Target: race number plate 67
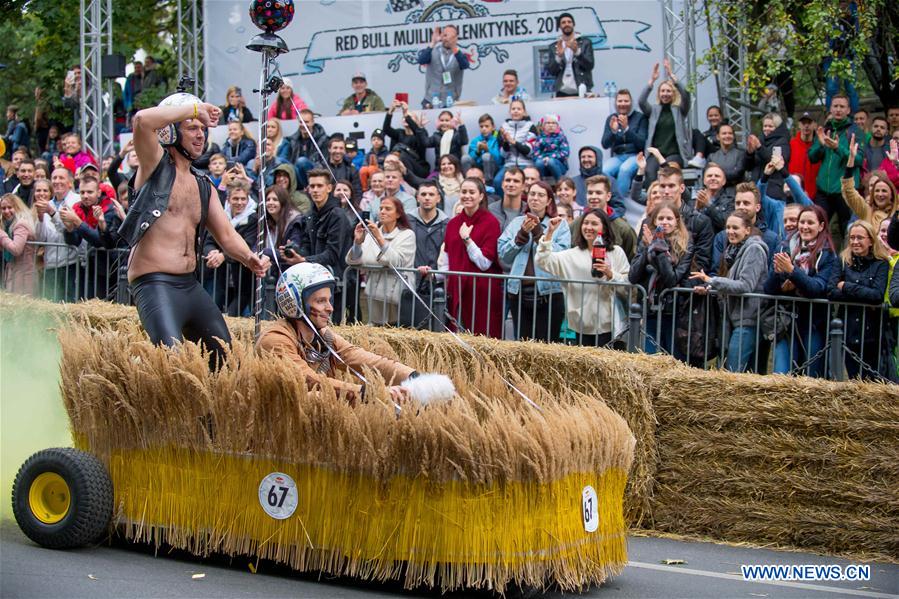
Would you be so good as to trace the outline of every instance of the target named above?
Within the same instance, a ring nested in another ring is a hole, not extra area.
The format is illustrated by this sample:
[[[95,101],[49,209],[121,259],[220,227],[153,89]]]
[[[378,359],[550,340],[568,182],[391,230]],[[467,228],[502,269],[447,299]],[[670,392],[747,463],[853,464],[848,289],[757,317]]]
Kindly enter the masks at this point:
[[[599,523],[598,508],[598,500],[596,492],[592,486],[588,485],[583,488],[582,495],[582,515],[584,526],[586,532],[595,532],[598,528]]]
[[[262,479],[258,491],[260,505],[267,514],[273,518],[282,520],[290,517],[296,509],[298,502],[298,493],[295,482],[289,475],[275,471]]]

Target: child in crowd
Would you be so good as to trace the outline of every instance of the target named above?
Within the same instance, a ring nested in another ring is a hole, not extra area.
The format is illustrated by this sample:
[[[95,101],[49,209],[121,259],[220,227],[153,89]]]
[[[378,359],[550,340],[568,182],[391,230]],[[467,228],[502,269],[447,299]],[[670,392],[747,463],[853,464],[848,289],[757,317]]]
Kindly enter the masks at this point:
[[[528,115],[524,101],[520,100],[512,100],[509,105],[509,117],[502,125],[500,131],[500,144],[505,156],[505,161],[503,166],[494,178],[494,188],[499,189],[502,185],[503,178],[506,168],[513,166],[523,169],[530,166],[534,166],[533,151],[537,136],[536,128]]]
[[[495,127],[495,123],[491,115],[485,113],[478,120],[480,134],[470,142],[467,159],[463,158],[463,167],[466,173],[471,166],[481,169],[486,180],[492,183],[502,160],[502,152],[500,146],[500,136]]]
[[[365,151],[358,148],[357,142],[353,139],[348,139],[345,144],[345,159],[351,162],[354,167],[357,171],[364,165],[365,157]]]
[[[438,116],[436,131],[428,138],[427,147],[433,148],[438,159],[437,170],[439,170],[439,158],[448,154],[460,160],[464,149],[468,147],[469,142],[467,130],[461,119],[461,113],[457,112],[455,116],[449,110],[443,110]]]
[[[383,169],[384,161],[389,152],[385,144],[383,130],[379,128],[374,130],[371,134],[370,139],[370,148],[365,155],[364,165],[359,169],[360,179],[363,190],[369,190],[369,179],[372,174],[378,170]]]
[[[552,177],[558,179],[567,172],[570,150],[568,140],[560,126],[560,117],[556,114],[549,113],[544,116],[539,123],[540,133],[537,137],[534,146],[534,158],[536,166],[542,177]]]
[[[226,170],[227,162],[224,155],[220,153],[216,153],[210,158],[208,172],[213,185],[217,188],[221,185],[223,176]]]

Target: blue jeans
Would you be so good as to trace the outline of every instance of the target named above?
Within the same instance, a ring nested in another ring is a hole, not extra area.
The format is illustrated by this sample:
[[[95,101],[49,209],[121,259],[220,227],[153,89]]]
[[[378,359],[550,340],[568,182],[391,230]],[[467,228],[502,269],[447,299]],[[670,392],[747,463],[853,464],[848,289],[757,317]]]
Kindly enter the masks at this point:
[[[486,181],[490,181],[495,179],[497,169],[498,165],[491,154],[485,153],[481,158],[482,167],[481,167]],[[501,187],[494,187],[494,189],[501,189]]]
[[[299,156],[294,164],[297,177],[297,190],[304,190],[308,185],[308,180],[307,173],[317,166],[311,160],[303,156]]]
[[[602,172],[607,176],[616,177],[620,193],[624,197],[629,197],[631,182],[638,169],[636,157],[636,154],[620,154],[603,161]]]
[[[852,81],[848,79],[828,75],[829,69],[833,61],[833,57],[828,57],[824,59],[823,68],[825,75],[826,107],[829,110],[831,103],[832,97],[840,91],[841,83],[845,86],[845,93],[849,96],[850,104],[850,110],[853,115],[860,107],[858,93]]]
[[[824,345],[823,333],[813,326],[809,332],[808,324],[804,326],[797,326],[792,336],[792,346],[789,338],[778,340],[775,349],[774,372],[782,374],[790,373],[794,366],[799,366],[805,363],[809,358],[817,353]],[[797,373],[820,378],[824,376],[825,364],[824,356],[821,356],[808,366],[806,371]]]
[[[558,180],[560,178],[567,172],[568,166],[557,159],[553,158],[549,158],[545,164],[543,157],[536,160],[536,166],[542,177],[547,177],[551,176]]]
[[[728,346],[727,354],[725,365],[728,371],[733,372],[746,372],[755,354],[756,328],[743,326],[733,329]]]

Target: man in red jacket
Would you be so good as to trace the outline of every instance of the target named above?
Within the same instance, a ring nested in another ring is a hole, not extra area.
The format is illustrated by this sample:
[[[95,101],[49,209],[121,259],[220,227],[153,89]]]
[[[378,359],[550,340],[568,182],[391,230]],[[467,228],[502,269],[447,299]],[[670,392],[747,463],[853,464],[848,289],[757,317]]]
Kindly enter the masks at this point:
[[[802,177],[804,189],[809,198],[815,197],[816,189],[816,178],[822,163],[811,163],[808,157],[808,152],[812,145],[815,137],[816,123],[809,113],[805,111],[799,119],[799,130],[790,142],[790,157],[788,169],[791,174],[797,174]]]

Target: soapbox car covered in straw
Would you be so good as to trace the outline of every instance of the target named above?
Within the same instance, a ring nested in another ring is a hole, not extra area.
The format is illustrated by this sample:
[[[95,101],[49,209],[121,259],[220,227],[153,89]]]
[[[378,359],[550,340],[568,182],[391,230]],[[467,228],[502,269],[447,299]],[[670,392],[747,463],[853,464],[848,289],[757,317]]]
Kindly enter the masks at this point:
[[[187,343],[174,352],[151,345],[134,322],[122,321],[103,328],[86,323],[67,324],[60,332],[62,393],[76,447],[47,449],[29,457],[17,475],[13,492],[14,514],[25,535],[45,547],[68,548],[99,541],[114,531],[130,540],[170,545],[201,556],[218,553],[274,560],[300,571],[319,571],[371,580],[399,580],[407,587],[506,589],[510,585],[581,590],[619,571],[626,564],[625,484],[634,453],[634,438],[625,422],[600,399],[573,392],[551,394],[519,372],[504,372],[538,407],[529,404],[503,382],[496,367],[487,360],[459,361],[458,355],[438,350],[404,358],[410,366],[449,374],[458,394],[452,401],[424,406],[408,404],[397,414],[377,373],[367,372],[370,381],[365,402],[352,406],[326,385],[310,392],[286,359],[255,355],[248,340],[238,337],[225,366],[213,373],[199,348]],[[362,327],[346,335],[360,345],[367,338]]]

